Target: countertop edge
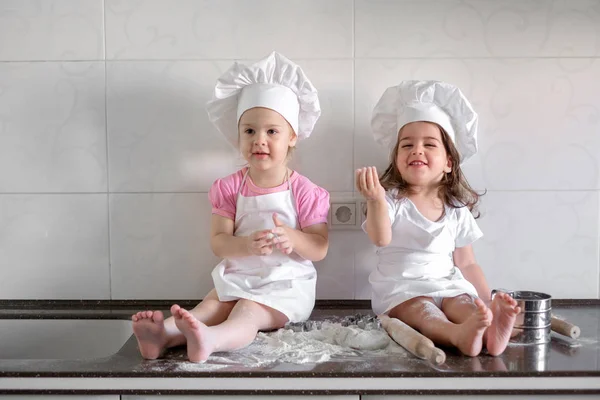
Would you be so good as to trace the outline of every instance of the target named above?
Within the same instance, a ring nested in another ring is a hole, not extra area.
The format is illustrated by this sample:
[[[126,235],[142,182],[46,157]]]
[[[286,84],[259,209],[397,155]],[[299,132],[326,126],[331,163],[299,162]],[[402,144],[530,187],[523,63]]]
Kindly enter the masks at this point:
[[[452,378],[448,377],[426,378],[420,377],[399,379],[394,377],[384,378],[357,378],[350,381],[344,378],[261,378],[152,378],[45,378],[41,377],[19,378],[0,378],[0,393],[41,393],[48,394],[53,393],[136,394],[147,393],[174,394],[178,393],[193,394],[217,393],[222,394],[248,394],[252,393],[287,394],[358,394],[424,393],[447,394],[486,393],[511,394],[524,393],[583,394],[600,393],[600,380],[595,375],[586,377],[508,377]]]

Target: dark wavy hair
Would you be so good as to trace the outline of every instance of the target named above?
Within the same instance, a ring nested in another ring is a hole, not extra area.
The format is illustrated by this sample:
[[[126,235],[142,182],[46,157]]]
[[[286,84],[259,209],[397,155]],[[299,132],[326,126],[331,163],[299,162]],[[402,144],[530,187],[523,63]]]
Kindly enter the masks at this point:
[[[443,145],[452,163],[452,169],[450,173],[446,173],[439,185],[439,194],[445,205],[454,208],[468,207],[476,219],[481,215],[477,210],[479,200],[485,193],[478,193],[469,185],[460,168],[460,155],[453,142],[443,128],[439,125],[435,124],[440,130]],[[393,189],[398,189],[398,198],[404,197],[411,193],[410,185],[403,179],[397,166],[396,162],[399,145],[398,139],[390,156],[390,164],[380,178],[380,182],[384,189],[388,190]]]

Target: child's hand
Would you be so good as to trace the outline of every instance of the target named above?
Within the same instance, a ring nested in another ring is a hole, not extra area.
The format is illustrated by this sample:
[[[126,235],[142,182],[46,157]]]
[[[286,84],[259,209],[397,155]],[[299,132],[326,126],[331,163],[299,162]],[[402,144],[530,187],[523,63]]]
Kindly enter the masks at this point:
[[[360,168],[356,170],[356,186],[358,191],[368,200],[374,201],[375,200],[385,200],[385,190],[380,184],[377,172],[376,167],[366,167],[364,168]]]
[[[270,231],[276,236],[273,239],[273,243],[275,247],[285,254],[291,254],[294,248],[294,246],[290,238],[289,232],[292,228],[286,225],[280,221],[276,213],[273,213],[273,220],[276,227]]]
[[[247,236],[247,247],[250,253],[254,255],[262,256],[271,254],[273,250],[273,246],[272,235],[271,230],[261,230],[259,231],[254,231],[251,235]]]

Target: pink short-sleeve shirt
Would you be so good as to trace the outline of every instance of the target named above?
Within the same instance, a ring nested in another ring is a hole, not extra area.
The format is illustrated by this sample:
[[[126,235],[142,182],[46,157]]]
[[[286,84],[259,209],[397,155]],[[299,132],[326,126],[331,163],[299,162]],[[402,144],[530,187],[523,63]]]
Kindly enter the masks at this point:
[[[248,175],[244,187],[240,189],[246,169],[245,168],[226,177],[216,180],[210,188],[209,196],[212,206],[212,213],[234,220],[238,192],[247,197],[274,193],[287,190],[289,186],[287,182],[279,186],[271,188],[261,188],[255,185]],[[295,171],[293,171],[289,178],[297,210],[299,224],[301,229],[317,224],[326,223],[329,207],[329,193]]]

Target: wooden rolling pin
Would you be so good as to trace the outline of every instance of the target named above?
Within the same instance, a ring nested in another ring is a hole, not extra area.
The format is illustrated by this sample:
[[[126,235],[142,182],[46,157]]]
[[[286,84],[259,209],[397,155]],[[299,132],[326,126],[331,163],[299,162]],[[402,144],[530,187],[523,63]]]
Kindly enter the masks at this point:
[[[577,339],[580,335],[580,329],[579,327],[559,318],[552,316],[551,321],[551,330],[565,336],[569,337],[573,339]]]
[[[391,318],[385,315],[378,316],[382,326],[392,339],[412,354],[419,358],[427,360],[437,365],[444,364],[446,357],[445,353],[440,349],[435,347],[434,343],[429,339],[403,322],[396,318]]]

